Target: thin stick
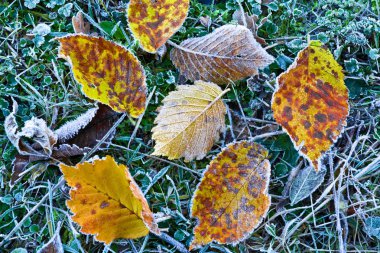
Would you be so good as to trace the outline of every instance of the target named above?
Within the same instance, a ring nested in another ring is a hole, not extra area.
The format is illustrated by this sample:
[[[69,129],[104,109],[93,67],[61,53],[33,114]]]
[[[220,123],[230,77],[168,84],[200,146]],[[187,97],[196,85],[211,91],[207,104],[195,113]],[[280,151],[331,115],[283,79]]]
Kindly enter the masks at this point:
[[[144,116],[150,101],[156,89],[156,86],[154,86],[154,87],[150,94],[149,95],[144,112],[140,115],[131,136],[127,146],[129,148],[132,141],[133,141],[142,120],[142,119]]]
[[[238,0],[235,1],[238,3],[241,13],[242,17],[242,19],[243,23],[246,28],[248,28],[245,14],[243,7],[240,1]]]
[[[156,235],[156,236],[170,244],[174,246],[178,252],[183,253],[189,253],[189,252],[184,245],[176,240],[165,233],[162,233],[161,231],[161,235]]]
[[[345,250],[342,233],[342,229],[340,221],[340,211],[339,207],[340,199],[340,191],[337,192],[336,187],[334,184],[333,188],[334,204],[336,219],[336,229],[338,234],[339,246],[339,251],[340,253],[344,253],[346,251]],[[329,156],[329,164],[331,179],[334,180],[334,170],[332,154],[330,151]],[[343,172],[343,166],[341,166],[339,177],[339,181],[338,185],[341,187],[342,176]]]
[[[260,134],[262,135],[257,135],[251,138],[248,138],[252,141],[256,141],[256,140],[265,138],[273,136],[278,135],[284,134],[285,132],[281,130],[282,131],[277,131],[268,133]]]
[[[174,166],[178,167],[195,174],[199,176],[202,176],[202,173],[191,169],[187,167],[177,164],[168,160],[163,159],[159,157],[154,156],[147,154],[139,152],[140,151],[133,150],[129,148],[119,145],[111,143],[109,143],[110,145],[111,146],[127,150],[128,151],[134,152],[140,155],[141,155],[154,159],[164,162],[165,162]]]

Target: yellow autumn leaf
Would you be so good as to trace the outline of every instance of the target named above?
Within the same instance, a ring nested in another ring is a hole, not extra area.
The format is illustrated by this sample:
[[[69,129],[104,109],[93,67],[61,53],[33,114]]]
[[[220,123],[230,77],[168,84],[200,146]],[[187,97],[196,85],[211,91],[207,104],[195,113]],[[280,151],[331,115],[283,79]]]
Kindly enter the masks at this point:
[[[249,236],[266,215],[272,200],[268,194],[268,188],[270,177],[270,164],[267,159],[268,151],[259,144],[249,141],[242,141],[237,143],[231,143],[220,153],[212,160],[195,192],[192,202],[191,215],[198,219],[198,223],[194,229],[194,237],[190,246],[190,250],[209,243],[213,241],[235,245]]]
[[[71,199],[66,202],[67,205],[74,214],[73,220],[81,226],[81,232],[88,234],[94,234],[98,240],[107,244],[118,238],[134,239],[147,235],[150,231],[156,234],[161,234],[150,210],[148,204],[141,191],[130,174],[128,169],[125,165],[117,164],[111,156],[107,156],[103,159],[97,159],[91,162],[86,162],[78,164],[74,167],[60,164],[61,170],[68,185],[71,187],[70,194]]]
[[[153,134],[152,137],[156,142],[155,149],[153,155],[161,155],[166,156],[170,159],[176,159],[184,157],[186,162],[195,159],[202,159],[219,138],[220,132],[224,131],[225,127],[225,119],[226,109],[221,98],[228,90],[223,92],[220,87],[215,84],[201,81],[196,81],[194,85],[181,85],[177,86],[177,91],[170,92],[168,96],[163,100],[163,106],[159,109],[159,113],[155,121],[156,126],[152,129]]]
[[[128,20],[130,29],[136,39],[140,42],[140,46],[147,52],[154,53],[181,27],[187,15],[189,7],[189,0],[131,0],[128,9]]]
[[[138,59],[129,51],[124,47],[100,37],[94,37],[82,34],[77,34],[59,38],[58,39],[61,44],[59,51],[59,56],[65,59],[70,63],[75,80],[82,85],[82,89],[86,96],[109,106],[114,110],[118,112],[127,112],[133,117],[137,117],[145,110],[146,92],[145,73]]]
[[[325,46],[319,41],[311,41],[309,45],[299,53],[295,61],[286,72],[280,75],[277,79],[277,89],[272,98],[272,107],[275,119],[290,136],[295,146],[304,157],[306,157],[317,171],[321,169],[321,160],[326,151],[328,151],[332,145],[338,138],[346,125],[346,119],[349,113],[348,94],[348,90],[344,83],[344,75],[341,67],[335,60],[333,56]]]

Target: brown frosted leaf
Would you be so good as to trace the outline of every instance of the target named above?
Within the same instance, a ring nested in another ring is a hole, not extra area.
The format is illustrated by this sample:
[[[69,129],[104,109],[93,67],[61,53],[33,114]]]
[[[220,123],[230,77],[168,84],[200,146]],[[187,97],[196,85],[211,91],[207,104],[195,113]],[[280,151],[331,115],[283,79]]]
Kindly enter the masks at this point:
[[[59,222],[57,226],[56,231],[51,239],[38,250],[37,253],[64,253],[64,251],[60,235],[61,222]]]
[[[194,229],[194,237],[190,246],[190,250],[209,243],[213,241],[235,245],[239,242],[247,238],[260,223],[266,215],[270,205],[271,199],[268,193],[268,188],[270,177],[270,162],[266,159],[268,156],[268,151],[260,145],[251,141],[242,141],[235,143],[231,143],[220,153],[213,159],[204,174],[202,179],[195,192],[192,202],[191,215],[198,219],[198,223]]]
[[[266,52],[254,38],[252,32],[243,26],[239,25],[225,25],[216,29],[211,33],[202,37],[188,39],[182,42],[180,46],[176,46],[171,52],[171,59],[173,63],[180,71],[185,76],[192,81],[199,80],[210,81],[219,84],[224,84],[258,74],[258,69],[265,67],[274,61],[274,58]]]
[[[152,130],[153,133],[152,138],[156,141],[155,150],[153,155],[161,155],[166,156],[170,159],[176,159],[184,157],[186,162],[195,159],[202,159],[212,147],[215,141],[219,139],[220,132],[224,131],[225,127],[225,119],[226,109],[221,98],[224,93],[228,91],[223,92],[217,84],[200,81],[196,81],[194,85],[181,85],[177,86],[177,91],[170,92],[168,96],[163,100],[163,104],[155,121],[156,126]]]
[[[49,129],[45,131],[50,132],[55,136],[57,142],[50,146],[51,152],[50,154],[45,154],[38,142],[31,145],[23,143],[21,139],[19,142],[23,151],[16,155],[12,165],[12,175],[10,183],[11,187],[21,179],[24,171],[34,170],[30,165],[31,163],[39,161],[45,161],[54,158],[54,160],[64,161],[67,158],[82,155],[88,152],[97,145],[98,141],[102,140],[103,138],[113,126],[119,117],[119,115],[106,105],[99,104],[97,107],[90,109],[75,119],[66,123],[54,132]],[[115,132],[114,130],[99,148],[107,148],[107,143],[113,139]],[[16,131],[15,126],[14,116],[10,114],[7,125],[11,128],[10,125],[14,126],[12,131]],[[38,119],[39,122],[44,120]],[[28,152],[25,152],[27,147]]]
[[[52,148],[57,141],[57,136],[47,127],[46,122],[42,119],[37,118],[33,117],[25,122],[21,130],[18,129],[18,125],[16,119],[16,115],[18,108],[17,102],[13,99],[13,110],[6,118],[4,122],[4,127],[7,137],[16,148],[21,155],[39,154],[42,156],[50,156],[52,152]]]
[[[109,107],[102,104],[98,104],[98,106],[90,109],[86,112],[79,116],[75,119],[66,123],[54,132],[58,135],[58,143],[61,144],[75,145],[80,148],[92,148],[105,136],[115,123],[119,117],[119,114],[115,112]],[[105,141],[109,141],[114,137],[114,132],[109,135],[111,136]],[[104,147],[106,145],[101,145]]]
[[[346,119],[349,113],[348,94],[348,90],[344,83],[344,75],[341,67],[326,47],[319,41],[311,41],[309,45],[299,53],[294,63],[290,66],[286,72],[280,75],[277,79],[277,89],[272,98],[272,107],[275,119],[290,136],[295,146],[303,156],[309,160],[314,168],[318,171],[321,167],[321,160],[324,155],[338,138],[346,125]]]

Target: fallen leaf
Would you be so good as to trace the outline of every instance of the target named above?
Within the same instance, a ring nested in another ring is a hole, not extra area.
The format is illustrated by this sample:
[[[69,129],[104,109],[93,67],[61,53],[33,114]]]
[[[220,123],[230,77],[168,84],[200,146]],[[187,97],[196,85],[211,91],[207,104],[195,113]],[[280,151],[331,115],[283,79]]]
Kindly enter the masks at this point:
[[[66,123],[56,130],[55,133],[58,137],[58,144],[63,144],[74,145],[80,148],[93,148],[108,132],[113,126],[116,122],[119,117],[119,114],[110,109],[111,108],[105,105],[99,104],[95,108],[91,108],[86,112],[82,114],[75,119]],[[113,131],[110,135],[107,141],[109,141],[113,138],[115,131]],[[101,147],[106,147],[106,145],[102,145]]]
[[[177,86],[177,91],[170,92],[168,96],[163,99],[163,106],[159,109],[159,113],[155,121],[156,126],[152,129],[153,134],[152,137],[156,142],[155,149],[153,155],[161,155],[166,156],[170,159],[176,159],[184,157],[186,162],[195,159],[202,159],[219,138],[220,132],[224,131],[225,127],[225,119],[226,109],[221,98],[224,93],[218,85],[201,81],[196,81],[194,85],[181,85]]]
[[[153,1],[149,0],[131,0],[128,9],[128,21],[130,29],[136,39],[140,42],[140,46],[146,51],[150,53],[155,53],[160,47],[164,45],[169,38],[181,27],[187,16],[189,5],[189,0],[157,0]]]
[[[138,59],[129,51],[124,47],[100,37],[93,37],[81,34],[65,36],[58,39],[61,44],[59,51],[59,56],[65,59],[70,63],[75,80],[82,85],[82,89],[86,96],[109,106],[114,110],[118,112],[127,112],[133,117],[137,117],[145,111],[146,93],[145,73]]]
[[[91,108],[86,112],[79,116],[75,119],[66,123],[54,132],[47,128],[43,128],[45,133],[49,133],[49,135],[54,136],[54,142],[49,143],[49,147],[50,153],[44,152],[39,143],[24,143],[21,138],[18,143],[22,143],[20,146],[21,152],[15,156],[12,165],[12,177],[9,185],[12,187],[21,179],[25,171],[34,171],[35,176],[41,174],[33,169],[39,166],[30,167],[31,163],[39,161],[46,161],[52,158],[55,160],[62,161],[69,157],[78,156],[87,153],[98,144],[98,141],[102,140],[105,135],[109,132],[119,117],[119,115],[106,105],[99,104],[96,108]],[[8,132],[12,132],[10,138],[16,140],[17,124],[15,120],[15,113],[17,110],[17,104],[14,104],[15,111],[9,115],[6,126]],[[98,147],[101,149],[107,147],[109,142],[113,139],[115,132],[114,130],[108,137],[103,144]],[[37,119],[37,122],[45,122],[41,119]],[[46,124],[41,123],[37,126],[45,125]],[[42,139],[39,136],[38,140]]]
[[[371,216],[364,220],[365,225],[365,229],[364,230],[367,234],[367,235],[375,237],[379,240],[380,240],[380,218],[379,216],[375,216],[371,217]]]
[[[39,154],[42,156],[50,156],[52,152],[52,148],[57,141],[57,137],[47,126],[45,121],[39,118],[33,117],[25,122],[21,130],[17,129],[19,128],[16,119],[16,115],[18,108],[17,102],[13,99],[13,110],[5,119],[4,123],[4,127],[7,137],[16,148],[21,155],[33,155]]]
[[[57,147],[54,147],[52,157],[58,160],[63,160],[61,159],[65,158],[82,155],[90,151],[91,149],[91,147],[85,147],[81,148],[74,144],[62,144]]]
[[[330,148],[343,131],[349,111],[348,98],[348,90],[344,83],[344,77],[341,66],[336,62],[333,56],[326,47],[324,47],[320,41],[311,41],[308,47],[301,51],[294,62],[285,73],[281,74],[277,79],[277,89],[273,95],[272,102],[272,107],[275,119],[290,136],[295,146],[304,157],[306,157],[317,171],[320,169],[322,157]]]
[[[184,41],[178,46],[171,51],[171,59],[174,65],[179,69],[182,74],[192,81],[199,80],[210,81],[219,84],[224,84],[258,74],[258,68],[263,68],[273,62],[274,58],[266,52],[254,38],[251,31],[240,25],[225,25],[216,29],[211,33],[205,36],[197,38],[191,38]]]
[[[259,144],[249,141],[242,141],[237,143],[231,143],[211,161],[193,197],[191,211],[191,216],[198,218],[198,223],[194,229],[194,238],[190,246],[190,250],[215,241],[219,243],[226,243],[235,245],[249,236],[266,215],[272,200],[268,194],[268,188],[270,177],[270,164],[267,159],[268,151]]]
[[[37,251],[37,253],[64,253],[63,244],[62,246],[61,238],[59,234],[60,233],[61,223],[59,222],[57,226],[56,230],[52,238]]]
[[[86,162],[78,164],[74,167],[60,164],[61,170],[68,185],[71,187],[70,194],[71,199],[66,202],[73,214],[72,219],[81,226],[81,232],[95,235],[96,239],[107,244],[118,238],[132,239],[141,237],[147,235],[150,231],[156,234],[160,234],[159,228],[155,222],[153,215],[144,196],[125,165],[117,164],[111,156],[107,156],[102,159],[96,159],[91,162]]]
[[[295,205],[302,200],[308,197],[323,183],[326,172],[325,166],[320,171],[316,172],[313,167],[309,166],[298,173],[291,186],[289,192],[289,197],[291,201],[291,205]]]
[[[244,12],[244,13],[239,9],[233,13],[232,18],[237,21],[239,25],[243,25],[251,31],[256,41],[262,45],[266,45],[267,44],[265,40],[263,38],[259,37],[257,33],[260,26],[264,23],[265,23],[265,19],[263,19],[261,23],[258,25],[256,24],[258,20],[258,16],[254,14],[250,15]]]
[[[211,17],[207,16],[202,16],[204,17],[200,17],[199,20],[202,25],[207,28],[211,28],[210,27],[212,23]]]
[[[79,33],[90,34],[90,25],[89,23],[84,21],[82,12],[79,11],[76,15],[72,17],[72,22],[73,28],[75,32],[75,33]]]
[[[258,16],[254,14],[252,15],[248,15],[248,14],[244,12],[244,14],[239,8],[237,11],[236,9],[232,16],[232,19],[237,21],[239,25],[244,25],[246,21],[246,27],[254,33],[255,33],[257,28],[256,23],[258,20]]]

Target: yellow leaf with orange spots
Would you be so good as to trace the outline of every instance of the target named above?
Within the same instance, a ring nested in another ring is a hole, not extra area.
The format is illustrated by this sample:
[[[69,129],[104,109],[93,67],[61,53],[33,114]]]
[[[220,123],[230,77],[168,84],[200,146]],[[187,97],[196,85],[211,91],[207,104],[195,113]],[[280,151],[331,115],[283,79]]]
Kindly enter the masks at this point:
[[[74,214],[72,219],[82,227],[81,232],[88,234],[94,234],[98,240],[107,244],[118,238],[134,239],[147,235],[150,231],[156,234],[161,234],[150,210],[147,202],[140,189],[135,182],[128,169],[125,165],[117,164],[112,157],[107,156],[102,159],[96,159],[91,162],[86,162],[78,164],[74,167],[60,164],[61,170],[68,185],[71,187],[70,194],[71,199],[66,202],[67,205]]]
[[[198,218],[198,223],[194,230],[194,238],[190,246],[190,250],[209,243],[213,241],[235,245],[249,236],[266,215],[272,200],[268,194],[268,188],[270,176],[270,164],[267,159],[268,151],[259,144],[249,141],[242,141],[237,143],[231,143],[211,161],[193,197],[191,210],[192,216]]]
[[[164,98],[163,103],[159,110],[159,113],[155,120],[156,125],[152,130],[153,133],[152,138],[156,141],[155,150],[153,155],[161,155],[166,156],[170,159],[176,159],[184,157],[186,162],[195,159],[202,159],[212,147],[219,138],[220,133],[225,130],[225,120],[226,108],[221,98],[228,90],[223,91],[217,84],[200,81],[196,81],[193,85],[181,85],[177,86],[177,91],[170,92],[168,96]]]
[[[150,53],[156,53],[157,50],[166,43],[166,42],[182,25],[187,16],[189,5],[189,0],[131,0],[128,9],[128,18],[129,26],[135,38],[140,42],[140,46],[146,51]]]
[[[341,134],[346,124],[346,119],[349,113],[348,94],[348,90],[344,83],[344,75],[341,67],[335,60],[333,56],[325,46],[319,41],[311,41],[309,45],[299,53],[295,61],[286,72],[280,75],[277,79],[277,89],[272,98],[272,107],[275,119],[290,136],[295,146],[304,157],[306,157],[317,171],[322,167],[321,160],[326,151],[328,151]]]
[[[70,63],[75,80],[82,85],[82,89],[86,96],[109,106],[114,110],[118,112],[127,112],[133,117],[137,117],[145,110],[146,92],[145,73],[138,59],[129,51],[125,48],[115,43],[100,37],[94,37],[81,34],[77,34],[59,38],[58,39],[61,44],[59,51],[59,56],[65,59]]]

